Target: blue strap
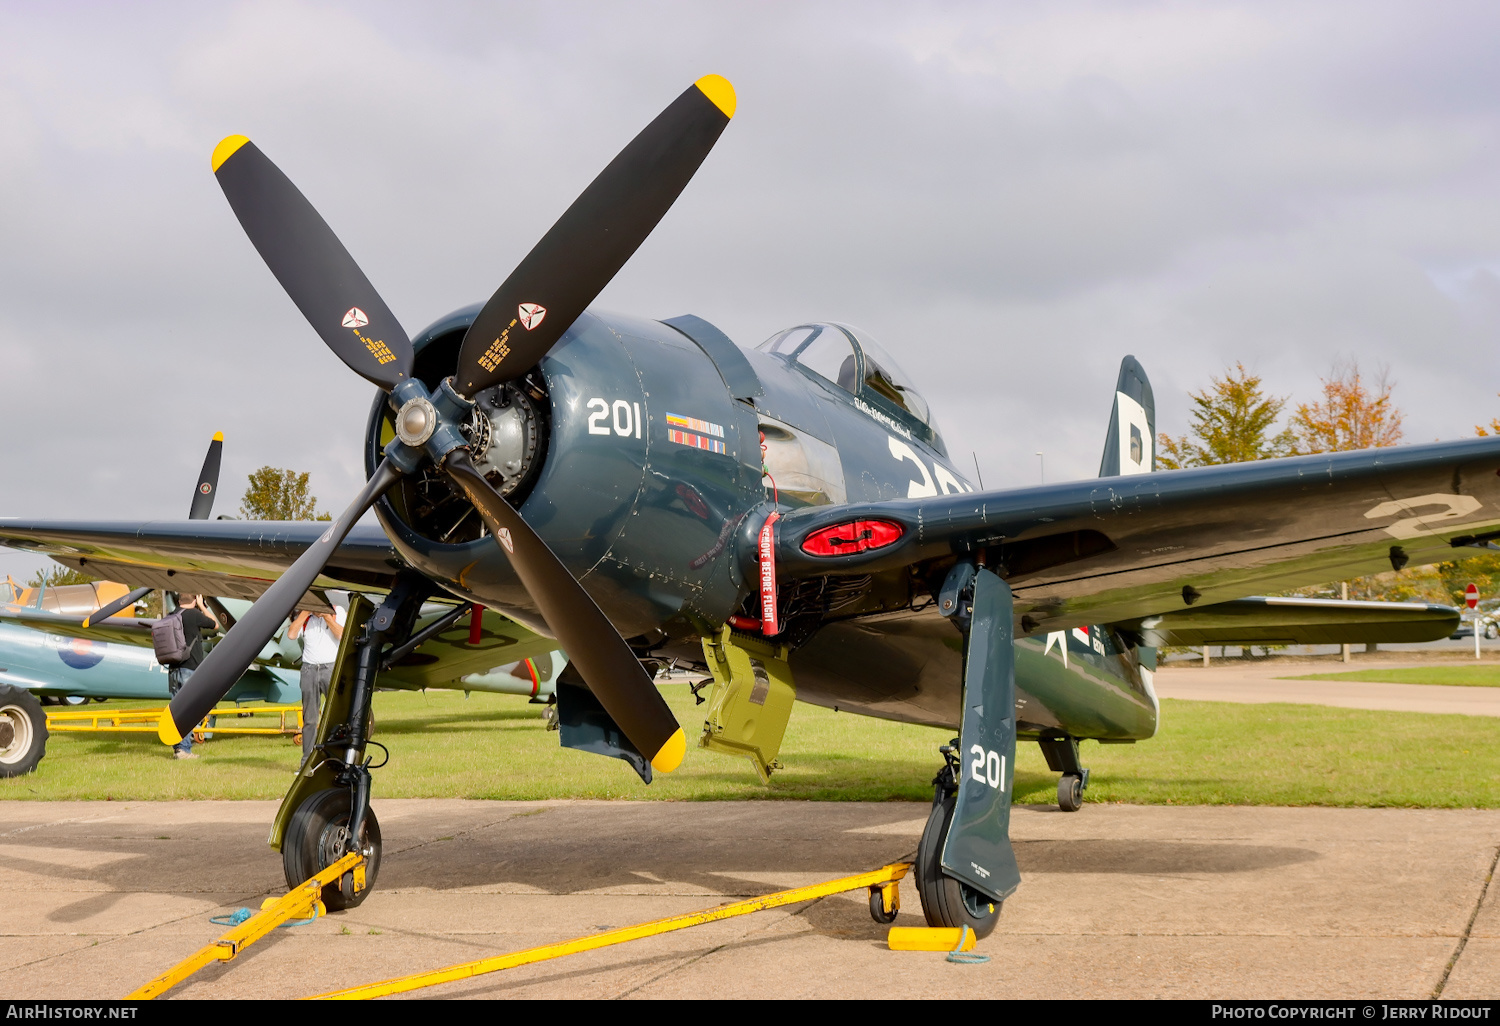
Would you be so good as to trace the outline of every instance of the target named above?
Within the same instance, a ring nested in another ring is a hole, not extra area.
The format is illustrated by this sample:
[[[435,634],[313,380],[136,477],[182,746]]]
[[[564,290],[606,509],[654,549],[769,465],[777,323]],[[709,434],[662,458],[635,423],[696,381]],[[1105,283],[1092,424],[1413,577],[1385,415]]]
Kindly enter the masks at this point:
[[[982,964],[990,962],[990,956],[964,951],[963,949],[969,938],[970,928],[965,924],[962,928],[959,940],[953,951],[949,952],[946,957],[947,961],[962,964]]]
[[[210,917],[210,922],[221,926],[237,926],[247,921],[257,913],[246,907],[242,907],[227,915]],[[306,919],[286,922],[279,925],[283,928],[307,925],[315,921],[318,917],[316,911],[313,917]]]

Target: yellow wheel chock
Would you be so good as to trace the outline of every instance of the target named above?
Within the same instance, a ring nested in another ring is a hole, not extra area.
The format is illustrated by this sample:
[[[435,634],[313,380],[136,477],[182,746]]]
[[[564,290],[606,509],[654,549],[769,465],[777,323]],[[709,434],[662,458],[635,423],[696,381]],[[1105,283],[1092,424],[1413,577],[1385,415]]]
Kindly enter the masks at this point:
[[[320,898],[323,887],[352,870],[358,878],[363,873],[364,855],[351,852],[280,898],[267,899],[257,914],[227,932],[212,944],[205,947],[170,970],[126,996],[126,1000],[147,1000],[155,998],[200,969],[216,961],[230,961],[246,948],[282,924],[292,919],[321,915],[324,911]]]

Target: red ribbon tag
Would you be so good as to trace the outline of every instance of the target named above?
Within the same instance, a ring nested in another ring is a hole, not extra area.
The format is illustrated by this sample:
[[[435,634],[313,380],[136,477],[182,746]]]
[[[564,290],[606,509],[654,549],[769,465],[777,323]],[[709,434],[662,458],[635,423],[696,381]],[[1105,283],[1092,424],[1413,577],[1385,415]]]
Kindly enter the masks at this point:
[[[780,517],[779,512],[773,511],[768,517],[760,531],[758,548],[760,569],[760,576],[762,633],[769,637],[779,633],[779,625],[777,617],[777,599],[776,588],[774,524]]]

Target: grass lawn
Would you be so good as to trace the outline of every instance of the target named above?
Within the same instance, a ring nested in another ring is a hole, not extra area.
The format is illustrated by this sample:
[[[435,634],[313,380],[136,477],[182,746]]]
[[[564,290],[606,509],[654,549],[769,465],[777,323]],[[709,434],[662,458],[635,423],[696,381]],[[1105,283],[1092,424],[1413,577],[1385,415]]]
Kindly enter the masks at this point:
[[[1302,675],[1280,679],[1321,680],[1341,680],[1345,681],[1493,687],[1500,687],[1500,663],[1466,665],[1439,664],[1420,667],[1388,669],[1373,669],[1335,673]]]
[[[646,788],[622,762],[558,748],[557,734],[545,731],[537,708],[516,697],[443,692],[377,694],[375,738],[392,747],[391,764],[375,774],[375,796],[507,799],[572,798],[707,800],[782,798],[825,800],[926,800],[948,731],[880,721],[798,704],[779,759],[787,766],[763,787],[746,761],[694,748],[703,717],[683,685],[662,688],[691,739],[683,767]],[[1157,804],[1227,804],[1500,807],[1500,721],[1491,718],[1351,710],[1295,705],[1252,705],[1164,700],[1161,734],[1137,745],[1084,745],[1084,761],[1093,771],[1086,800]],[[38,772],[0,781],[0,799],[162,800],[280,798],[299,761],[300,750],[284,737],[222,737],[197,747],[203,759],[175,762],[152,734],[53,734]],[[1052,803],[1056,785],[1035,744],[1023,743],[1017,755],[1016,802]]]

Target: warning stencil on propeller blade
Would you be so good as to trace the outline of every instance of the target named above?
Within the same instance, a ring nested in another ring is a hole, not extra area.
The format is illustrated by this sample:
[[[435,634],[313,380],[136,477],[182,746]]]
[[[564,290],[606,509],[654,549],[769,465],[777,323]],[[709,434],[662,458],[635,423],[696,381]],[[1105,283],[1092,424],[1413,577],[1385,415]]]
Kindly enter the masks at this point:
[[[357,328],[366,326],[369,322],[368,318],[364,311],[357,307],[351,307],[345,314],[342,321],[342,326],[349,328]]]
[[[531,330],[540,325],[546,314],[546,308],[540,305],[532,303],[521,303],[518,308],[519,318],[522,324],[527,330]]]

